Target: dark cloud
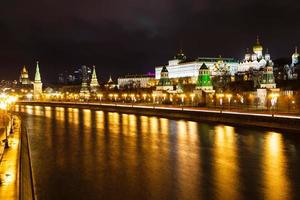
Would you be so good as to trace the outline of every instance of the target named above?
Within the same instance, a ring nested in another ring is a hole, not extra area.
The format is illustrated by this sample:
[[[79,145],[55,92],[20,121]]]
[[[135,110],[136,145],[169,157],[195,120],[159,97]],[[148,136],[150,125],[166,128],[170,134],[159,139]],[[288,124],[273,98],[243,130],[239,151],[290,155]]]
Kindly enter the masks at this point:
[[[180,48],[184,49],[188,57],[207,56],[216,56],[220,55],[241,58],[246,48],[252,45],[255,40],[256,35],[260,35],[264,46],[268,48],[274,57],[290,56],[293,47],[300,44],[300,17],[299,13],[300,3],[296,0],[263,0],[244,1],[240,0],[151,0],[147,1],[137,0],[63,0],[31,0],[23,1],[11,0],[0,3],[0,78],[7,78],[16,79],[20,68],[24,64],[29,65],[33,73],[35,60],[39,59],[41,63],[41,70],[48,81],[55,78],[56,74],[66,69],[83,64],[96,64],[99,76],[106,79],[109,74],[120,75],[128,73],[141,73],[154,70],[154,66],[166,63],[169,58]]]

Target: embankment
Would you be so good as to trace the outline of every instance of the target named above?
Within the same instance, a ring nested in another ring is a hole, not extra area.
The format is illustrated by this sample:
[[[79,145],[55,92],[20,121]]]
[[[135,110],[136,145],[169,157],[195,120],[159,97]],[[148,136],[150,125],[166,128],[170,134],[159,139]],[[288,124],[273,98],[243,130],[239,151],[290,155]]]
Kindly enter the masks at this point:
[[[72,107],[94,109],[112,112],[117,112],[133,114],[145,115],[149,115],[168,118],[184,119],[203,122],[221,123],[226,124],[237,126],[246,126],[266,128],[271,129],[278,130],[282,130],[292,132],[300,132],[300,117],[298,116],[275,115],[267,114],[251,113],[239,112],[208,110],[195,109],[191,108],[165,107],[159,107],[135,105],[113,104],[85,103],[61,102],[18,102],[18,105],[46,106]]]

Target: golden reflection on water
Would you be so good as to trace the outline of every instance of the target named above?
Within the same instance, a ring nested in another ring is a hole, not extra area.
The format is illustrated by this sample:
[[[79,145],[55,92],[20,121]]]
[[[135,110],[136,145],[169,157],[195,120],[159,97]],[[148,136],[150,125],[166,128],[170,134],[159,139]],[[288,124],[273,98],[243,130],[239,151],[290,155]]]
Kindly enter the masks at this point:
[[[290,192],[289,180],[287,176],[287,163],[284,151],[283,139],[281,134],[273,132],[269,132],[266,136],[264,147],[264,155],[263,161],[264,173],[264,185],[265,199],[273,200],[280,199],[291,199]]]
[[[83,119],[84,125],[88,128],[90,128],[92,125],[91,114],[91,110],[89,109],[83,109]]]
[[[17,112],[21,111],[20,110],[20,106],[19,105],[15,105],[14,107],[14,111]]]
[[[122,132],[124,135],[128,135],[129,131],[129,119],[128,114],[124,114],[120,115],[122,116]]]
[[[34,106],[33,110],[33,114],[36,115],[40,116],[44,115],[44,113],[41,106]]]
[[[33,106],[27,105],[25,106],[26,110],[26,113],[31,114],[33,114]]]
[[[178,121],[177,124],[177,133],[178,141],[177,139],[178,152],[177,150],[178,156],[178,166],[177,170],[178,176],[178,182],[180,189],[179,199],[193,199],[193,197],[201,195],[199,193],[199,181],[201,172],[200,163],[200,158],[198,146],[190,144],[198,143],[198,133],[197,129],[198,127],[196,122]]]
[[[65,114],[64,116],[65,112],[65,108],[63,107],[55,107],[55,116],[57,120],[59,120],[64,121],[65,119]]]
[[[149,132],[149,127],[150,129],[149,124],[149,117],[145,116],[140,116],[141,130],[142,135],[143,135]]]
[[[115,134],[119,133],[120,130],[119,123],[120,114],[116,112],[109,112],[108,115],[108,127],[110,132]]]
[[[51,118],[52,114],[52,108],[50,107],[45,107],[45,115],[46,117]]]
[[[96,117],[96,128],[100,130],[102,132],[104,129],[104,112],[102,111],[95,111],[96,115],[95,113]]]
[[[77,108],[72,108],[72,113],[73,117],[72,117],[74,125],[75,124],[79,124],[79,109]]]
[[[234,128],[229,126],[215,126],[215,134],[213,150],[213,168],[214,166],[213,173],[215,185],[215,194],[217,197],[217,199],[222,199],[226,194],[226,199],[239,199],[239,181],[238,183],[239,175],[239,167],[237,151],[237,146],[235,132]]]

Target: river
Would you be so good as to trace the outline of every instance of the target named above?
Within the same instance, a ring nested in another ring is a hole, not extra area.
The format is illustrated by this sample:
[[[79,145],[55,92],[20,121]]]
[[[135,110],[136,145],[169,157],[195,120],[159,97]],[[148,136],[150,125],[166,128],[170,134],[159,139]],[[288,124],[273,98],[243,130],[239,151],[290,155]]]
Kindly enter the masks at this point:
[[[121,113],[96,110],[73,108],[33,106],[16,106],[15,111],[22,113],[22,118],[28,130],[37,198],[41,200],[65,200],[69,199],[95,200],[99,199],[110,200],[161,200],[228,199],[232,200],[237,199],[291,199],[300,198],[300,134],[274,132],[258,128],[236,127],[219,124],[202,123],[191,121]]]

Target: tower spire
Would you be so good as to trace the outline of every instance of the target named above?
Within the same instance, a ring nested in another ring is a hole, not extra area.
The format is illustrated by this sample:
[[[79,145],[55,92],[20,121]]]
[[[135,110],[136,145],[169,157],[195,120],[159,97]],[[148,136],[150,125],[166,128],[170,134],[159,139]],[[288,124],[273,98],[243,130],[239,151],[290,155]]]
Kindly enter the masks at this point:
[[[39,63],[37,60],[36,65],[36,70],[34,82],[34,88],[33,93],[34,91],[34,97],[35,99],[39,99],[41,94],[42,94],[42,86],[41,77],[39,69]]]
[[[90,86],[93,87],[98,87],[99,85],[97,78],[95,67],[96,66],[93,66],[93,70],[92,75]]]
[[[296,45],[295,50],[296,55],[298,52],[298,47]]]
[[[34,82],[41,82],[41,78],[39,70],[39,61],[37,61],[36,64],[36,70]]]
[[[260,44],[259,35],[257,35],[256,42],[258,44]]]

